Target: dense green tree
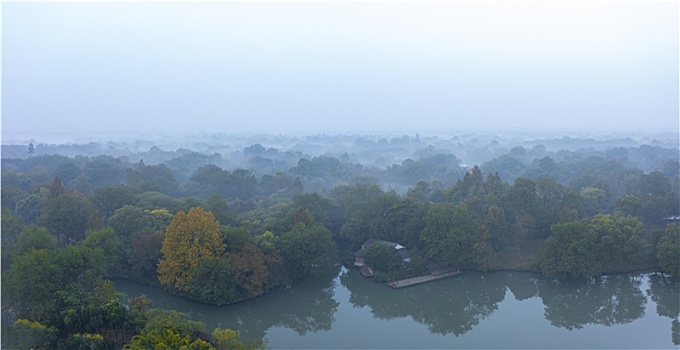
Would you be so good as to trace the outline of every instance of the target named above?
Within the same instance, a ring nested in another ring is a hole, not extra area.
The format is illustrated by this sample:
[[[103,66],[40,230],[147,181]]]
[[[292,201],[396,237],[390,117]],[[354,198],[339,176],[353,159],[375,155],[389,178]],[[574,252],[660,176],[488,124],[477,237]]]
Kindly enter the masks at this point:
[[[264,342],[260,341],[245,341],[240,338],[240,333],[229,329],[216,328],[212,334],[212,341],[217,350],[264,350],[266,347]]]
[[[617,202],[616,209],[624,213],[624,214],[641,217],[644,211],[644,204],[640,198],[634,195],[625,195],[619,198]]]
[[[456,203],[464,205],[468,211],[475,219],[475,220],[479,220],[485,216],[487,207],[484,199],[483,194],[475,190],[470,195],[466,196],[462,202],[454,202]]]
[[[644,256],[645,248],[645,243],[641,236],[643,232],[642,223],[634,217],[620,215],[600,214],[593,218],[574,222],[552,225],[552,235],[544,242],[539,259],[539,268],[546,275],[552,277],[572,277],[597,276],[606,271],[622,271],[638,265]]]
[[[138,207],[126,205],[116,210],[108,220],[108,225],[113,228],[118,235],[124,238],[132,238],[144,232],[153,231],[157,229],[154,224],[152,216],[148,213]]]
[[[34,223],[42,212],[47,201],[48,194],[46,190],[40,191],[40,189],[37,193],[33,193],[17,202],[15,208],[15,213],[22,218],[24,222],[29,223]]]
[[[240,199],[250,198],[257,194],[257,181],[255,177],[249,170],[243,169],[237,169],[232,171],[228,182],[227,187],[231,191],[227,197],[234,198],[242,198]]]
[[[636,179],[629,183],[629,193],[631,193],[643,197],[664,196],[672,190],[671,184],[665,174],[659,171],[654,171],[648,174],[642,174]]]
[[[248,161],[249,169],[257,174],[261,174],[264,172],[271,172],[273,169],[274,163],[273,159],[265,157],[257,156],[252,158]],[[270,178],[271,175],[267,176]]]
[[[378,185],[357,184],[355,187],[339,187],[334,190],[334,196],[338,196],[342,208],[346,214],[347,220],[340,230],[340,237],[349,241],[353,247],[357,247],[370,237],[385,237],[389,236],[389,224],[387,220],[387,215],[391,207],[399,202],[398,196],[393,192],[383,192]]]
[[[126,183],[130,186],[137,189],[141,192],[145,192],[150,191],[163,193],[169,195],[174,195],[177,193],[179,185],[171,171],[168,167],[163,164],[147,166],[142,163],[132,168],[128,169],[126,177]]]
[[[385,192],[376,184],[371,184],[359,183],[353,186],[343,185],[335,187],[331,193],[331,198],[335,199],[340,205],[340,209],[344,212],[346,217],[351,217],[356,216],[365,210],[366,203],[371,202],[380,197],[385,195]]]
[[[680,276],[680,227],[676,224],[669,224],[661,235],[661,236],[656,245],[656,255],[657,263],[662,271],[676,277]]]
[[[624,179],[626,190],[625,195],[618,199],[617,209],[627,214],[641,217],[647,225],[651,225],[659,227],[665,225],[665,217],[672,215],[676,215],[680,210],[680,206],[677,192],[674,191],[669,180],[663,172],[655,171],[648,174],[637,174],[639,173],[628,174]]]
[[[47,227],[52,234],[59,235],[63,235],[72,240],[78,241],[83,239],[88,226],[88,221],[92,208],[91,204],[85,199],[72,194],[64,194],[48,200],[43,212],[37,221],[39,225]]]
[[[92,189],[90,184],[89,181],[86,176],[82,175],[75,180],[73,187],[73,190],[77,192],[87,196],[91,195]]]
[[[10,170],[7,166],[6,160],[3,164],[2,172],[0,175],[0,183],[3,187],[3,191],[8,188],[16,188],[20,190],[27,190],[28,187],[24,188],[25,185],[24,182],[25,181],[22,175],[14,169]]]
[[[23,228],[23,222],[21,218],[12,214],[10,210],[6,207],[2,206],[0,217],[1,226],[0,228],[2,239],[3,244],[10,242],[15,242]]]
[[[43,324],[53,325],[57,324],[58,299],[54,297],[56,292],[62,287],[60,282],[63,277],[63,270],[58,264],[55,252],[44,250],[29,250],[24,254],[15,257],[11,268],[8,273],[3,273],[3,303],[5,307],[11,306],[19,319],[26,319]]]
[[[51,182],[52,182],[53,178],[50,174],[48,169],[43,166],[37,166],[33,168],[26,174],[23,177],[22,185],[23,189],[28,190],[32,188],[41,186],[48,187]]]
[[[395,164],[388,167],[385,171],[385,177],[392,182],[411,185],[421,180],[432,181],[438,179],[443,179],[460,178],[463,174],[463,170],[460,166],[461,161],[453,154],[438,153],[425,155],[421,155],[419,159],[415,160],[410,158],[405,160],[400,164]]]
[[[338,234],[343,222],[343,217],[338,207],[329,199],[323,197],[316,193],[311,193],[309,194],[303,194],[295,196],[293,203],[294,207],[307,210],[312,216],[315,222],[327,227],[333,234]]]
[[[167,226],[172,222],[173,216],[167,209],[163,208],[158,208],[160,209],[144,210],[145,214],[149,215],[151,219],[153,229],[158,230],[165,230]]]
[[[474,258],[472,249],[474,242],[474,232],[476,225],[464,206],[449,204],[450,203],[433,204],[429,208],[425,218],[425,227],[421,234],[421,239],[425,244],[425,255],[429,258],[447,265],[460,266],[472,262]]]
[[[52,249],[56,248],[56,239],[50,234],[46,228],[35,225],[27,225],[29,226],[24,226],[19,236],[15,247],[14,254],[20,255],[32,249]]]
[[[487,213],[483,221],[484,224],[489,231],[491,243],[495,249],[500,249],[501,245],[501,241],[509,238],[509,225],[506,219],[505,210],[495,205],[493,205],[488,208]]]
[[[257,194],[257,180],[253,174],[249,171],[244,169],[237,169],[233,171],[226,171],[213,164],[208,164],[198,169],[194,172],[184,188],[191,195],[195,195],[201,197],[207,197],[215,194],[219,194],[229,200],[237,198],[245,199],[250,198]]]
[[[181,183],[187,181],[193,172],[197,169],[207,164],[215,164],[222,163],[223,159],[219,153],[216,153],[209,155],[188,150],[183,150],[187,152],[164,162],[172,171],[177,180]]]
[[[49,186],[48,200],[50,200],[66,194],[66,189],[63,184],[59,177],[55,177],[50,187]]]
[[[385,233],[377,238],[399,243],[411,249],[421,246],[420,233],[423,229],[425,225],[424,219],[426,212],[425,205],[414,202],[410,200],[405,200],[391,206],[385,215],[386,227]]]
[[[453,203],[458,204],[466,200],[470,200],[473,198],[478,201],[483,193],[481,193],[484,180],[480,169],[476,165],[466,171],[462,180],[458,180],[455,185],[447,191],[448,201]]]
[[[501,199],[508,186],[508,184],[502,181],[498,173],[497,172],[493,173],[488,174],[484,184],[484,192],[486,196],[486,203],[489,205],[499,205]]]
[[[101,188],[95,189],[90,197],[93,204],[104,218],[107,219],[113,215],[115,211],[127,205],[136,205],[138,202],[140,193],[137,189],[123,185],[118,185],[114,186],[108,186]]]
[[[643,213],[643,220],[647,225],[661,228],[667,224],[666,217],[677,215],[680,211],[680,200],[676,191],[670,191],[663,196],[653,196],[646,201]]]
[[[93,289],[104,272],[104,267],[101,262],[103,255],[101,250],[94,250],[78,246],[72,245],[63,249],[41,250],[32,249],[15,258],[11,268],[3,278],[3,300],[7,302],[7,306],[12,308],[17,318],[23,318],[49,326],[61,327],[64,321],[60,312],[72,300],[81,300],[87,298],[88,291]]]
[[[146,210],[165,209],[172,213],[175,213],[183,209],[184,205],[180,199],[168,196],[159,192],[145,192],[140,195],[137,205],[139,207]]]
[[[218,187],[219,187],[226,183],[227,174],[228,173],[214,164],[205,164],[205,165],[195,170],[187,183],[185,183],[184,188],[187,193],[203,197],[207,197],[216,193],[221,193],[216,191]]]
[[[523,171],[524,165],[517,157],[510,154],[506,154],[497,158],[495,158],[482,164],[480,168],[481,168],[482,172],[489,174],[493,173],[498,174],[500,178],[507,179],[514,179],[518,178]]]
[[[309,177],[334,177],[344,170],[343,165],[337,158],[325,156],[320,156],[310,159],[300,158],[296,167],[291,168],[289,171],[294,174]]]
[[[536,224],[534,215],[537,214],[538,200],[536,187],[536,183],[532,180],[524,178],[517,178],[514,183],[505,193],[501,202],[512,228],[516,237],[524,237],[535,235]]]
[[[537,205],[534,211],[533,215],[536,221],[537,234],[546,237],[549,235],[551,225],[558,222],[560,210],[564,208],[563,200],[565,197],[566,189],[552,178],[548,176],[542,176],[536,179],[537,201]]]
[[[177,349],[215,349],[209,343],[197,337],[205,330],[203,324],[189,319],[189,315],[172,310],[154,309],[149,309],[146,314],[148,320],[138,335],[134,336],[129,344],[124,347],[126,349],[162,349],[166,350]]]
[[[294,281],[311,274],[318,274],[324,271],[334,263],[337,252],[337,248],[328,229],[322,226],[316,226],[308,227],[303,224],[295,226],[292,231],[284,233],[275,244],[283,257],[285,270],[290,279]]]
[[[223,225],[229,225],[236,224],[238,220],[237,216],[233,212],[233,211],[227,202],[220,194],[215,194],[207,198],[206,198],[204,207],[205,209],[214,213],[216,219]]]
[[[2,270],[5,271],[11,266],[16,242],[23,228],[23,223],[20,217],[12,215],[9,209],[3,206],[0,216],[1,226],[0,230],[2,243],[1,246],[2,253],[1,254],[1,262]]]
[[[583,222],[570,222],[566,223],[552,225],[552,235],[544,242],[540,253],[539,262],[539,268],[542,273],[549,277],[570,277],[599,276],[602,272],[602,265],[597,247],[597,234],[593,229]]]
[[[256,244],[263,252],[268,253],[276,251],[275,242],[277,238],[271,231],[267,230],[261,235],[255,237]]]
[[[195,338],[188,335],[180,335],[171,330],[164,330],[166,331],[153,332],[149,332],[139,335],[135,335],[132,339],[131,343],[126,345],[123,349],[138,350],[150,349],[167,350],[179,349],[196,350],[211,350],[216,349],[204,340]]]
[[[593,187],[586,187],[581,189],[579,194],[583,202],[585,213],[590,216],[593,216],[599,213],[605,212],[607,204],[609,200],[609,196],[606,190],[601,188]]]
[[[2,190],[0,193],[0,201],[3,207],[6,207],[12,211],[14,211],[18,203],[29,195],[29,193],[25,191],[18,187],[7,186],[3,184],[2,186]]]
[[[487,226],[482,223],[478,223],[476,230],[476,237],[472,247],[474,256],[473,261],[481,270],[486,271],[494,269],[497,263],[497,256],[493,244],[494,242],[492,234]]]
[[[156,309],[149,309],[147,313],[148,320],[143,328],[143,332],[162,331],[169,329],[180,334],[195,334],[204,330],[204,325],[199,322],[191,320],[189,315],[174,310]]]
[[[97,188],[107,186],[113,186],[122,183],[125,175],[125,166],[121,159],[116,159],[112,157],[103,155],[91,159],[89,162],[85,164],[83,171],[88,180],[89,184],[94,188]]]
[[[383,272],[389,272],[397,270],[402,266],[402,260],[397,251],[397,250],[381,242],[377,242],[366,249],[364,260],[368,266],[375,270]]]
[[[56,177],[60,178],[67,187],[72,188],[75,183],[75,180],[80,176],[82,172],[80,168],[76,164],[69,160],[68,162],[61,164],[51,173]]]
[[[409,188],[406,195],[407,198],[417,201],[426,201],[431,197],[432,193],[432,187],[430,182],[423,180],[419,180],[413,188]]]
[[[213,304],[218,306],[233,303],[242,300],[241,294],[238,289],[238,282],[236,273],[227,260],[222,258],[212,257],[202,259],[199,264],[195,274],[188,284],[188,293],[193,298],[203,302]]]
[[[101,249],[104,254],[104,262],[106,270],[108,276],[113,276],[115,277],[124,275],[123,266],[124,257],[122,247],[119,238],[111,227],[107,227],[101,229],[88,231],[82,245],[92,249]]]
[[[241,227],[237,227],[221,226],[220,230],[222,239],[225,243],[229,251],[240,251],[245,245],[250,243],[254,243],[254,239],[252,235],[248,229]]]
[[[163,244],[164,236],[163,231],[142,232],[132,241],[132,245],[126,252],[126,259],[129,270],[129,277],[134,280],[143,283],[155,284],[157,280],[157,266],[158,262],[162,257],[161,249]]]
[[[258,185],[261,190],[263,196],[271,196],[291,198],[294,196],[302,194],[304,188],[299,178],[295,177],[295,178],[288,174],[282,172],[278,172],[274,175],[266,174],[262,175]],[[255,159],[251,160],[252,163]]]
[[[46,326],[38,322],[32,321],[25,319],[18,319],[13,324],[3,325],[3,331],[6,332],[3,336],[3,346],[7,348],[28,349],[50,349],[57,341],[59,336],[57,327],[51,326]]]
[[[598,238],[598,245],[590,249],[597,249],[602,261],[603,267],[607,270],[615,270],[629,268],[638,264],[644,255],[645,242],[640,236],[644,234],[644,230],[640,221],[634,217],[630,216],[603,214],[599,214],[592,219],[586,221],[588,228],[594,230]]]

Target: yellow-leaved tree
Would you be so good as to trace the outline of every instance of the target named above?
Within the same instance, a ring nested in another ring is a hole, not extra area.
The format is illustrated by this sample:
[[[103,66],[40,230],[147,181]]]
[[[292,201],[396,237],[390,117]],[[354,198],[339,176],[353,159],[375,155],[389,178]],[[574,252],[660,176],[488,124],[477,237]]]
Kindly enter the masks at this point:
[[[167,228],[161,251],[163,255],[158,265],[158,279],[162,285],[171,285],[175,288],[184,291],[189,289],[188,285],[194,276],[200,263],[204,259],[212,257],[220,257],[227,245],[223,244],[220,234],[220,224],[216,221],[212,212],[199,208],[191,208],[187,214],[181,211],[176,214]]]

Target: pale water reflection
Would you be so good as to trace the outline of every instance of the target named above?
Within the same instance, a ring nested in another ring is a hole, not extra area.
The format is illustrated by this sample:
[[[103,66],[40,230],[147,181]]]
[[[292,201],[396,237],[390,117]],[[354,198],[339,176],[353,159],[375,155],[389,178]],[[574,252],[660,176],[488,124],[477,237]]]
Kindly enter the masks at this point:
[[[363,277],[354,270],[336,268],[324,276],[313,278],[253,300],[230,306],[218,307],[192,302],[166,294],[160,290],[125,281],[116,281],[119,289],[133,295],[143,293],[155,301],[153,305],[189,313],[195,319],[205,323],[208,330],[218,327],[237,329],[247,337],[265,337],[272,348],[607,348],[677,348],[680,308],[680,292],[677,284],[659,275],[614,275],[591,281],[554,282],[535,274],[502,272],[487,273],[469,272],[459,276],[422,285],[396,290]]]

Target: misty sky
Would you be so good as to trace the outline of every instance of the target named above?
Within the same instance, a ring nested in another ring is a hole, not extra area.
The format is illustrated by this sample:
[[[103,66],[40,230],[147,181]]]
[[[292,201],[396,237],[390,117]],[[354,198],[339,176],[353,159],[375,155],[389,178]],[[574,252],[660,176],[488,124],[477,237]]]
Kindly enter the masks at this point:
[[[448,130],[455,128],[594,128],[678,130],[678,65],[679,37],[678,4],[674,2],[648,3],[415,3],[2,3],[2,135],[60,132],[88,133],[125,132],[214,132],[295,133]]]

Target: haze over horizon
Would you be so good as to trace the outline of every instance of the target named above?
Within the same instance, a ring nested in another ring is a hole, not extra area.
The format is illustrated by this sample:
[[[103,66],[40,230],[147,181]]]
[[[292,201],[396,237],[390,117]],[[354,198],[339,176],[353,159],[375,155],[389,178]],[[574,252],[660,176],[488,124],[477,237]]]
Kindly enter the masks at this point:
[[[678,3],[474,3],[470,2],[396,3],[349,2],[317,3],[2,3],[2,139],[15,135],[55,133],[87,134],[162,133],[303,133],[443,130],[461,128],[554,128],[612,130],[666,130],[678,133],[679,54]]]

